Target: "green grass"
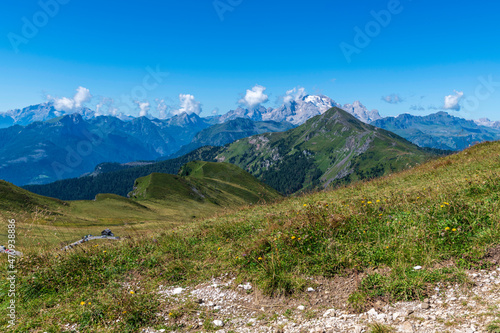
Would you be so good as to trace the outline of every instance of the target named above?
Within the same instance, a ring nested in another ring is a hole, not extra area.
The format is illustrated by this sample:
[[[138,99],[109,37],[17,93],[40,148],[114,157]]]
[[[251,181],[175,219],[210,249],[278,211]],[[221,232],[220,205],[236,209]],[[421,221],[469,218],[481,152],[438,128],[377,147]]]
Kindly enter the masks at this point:
[[[370,328],[370,333],[392,333],[396,331],[395,329],[389,326],[380,323],[376,323],[369,326]]]
[[[364,272],[366,276],[350,299],[353,308],[360,310],[379,296],[389,301],[418,299],[429,296],[436,282],[468,284],[463,272],[467,268],[487,268],[491,265],[484,259],[490,248],[500,244],[500,199],[500,143],[485,143],[471,148],[459,154],[446,157],[388,177],[335,190],[288,198],[274,204],[249,206],[195,223],[179,225],[171,229],[152,229],[149,234],[114,243],[87,244],[72,252],[53,254],[46,252],[24,256],[18,263],[18,284],[20,299],[18,311],[20,321],[16,329],[21,332],[37,329],[57,331],[58,324],[76,323],[81,331],[135,331],[146,325],[139,314],[169,311],[156,297],[157,285],[194,285],[226,272],[236,275],[239,280],[248,280],[267,295],[290,295],[304,290],[306,278],[318,276],[333,277],[351,272]],[[6,281],[2,280],[0,311],[5,311],[8,299],[4,291]],[[155,325],[156,317],[147,317],[149,327]],[[7,318],[0,318],[0,327],[5,327]],[[413,271],[415,265],[423,266],[423,270]],[[80,302],[89,302],[91,306],[81,306]],[[452,263],[443,269],[442,262]]]

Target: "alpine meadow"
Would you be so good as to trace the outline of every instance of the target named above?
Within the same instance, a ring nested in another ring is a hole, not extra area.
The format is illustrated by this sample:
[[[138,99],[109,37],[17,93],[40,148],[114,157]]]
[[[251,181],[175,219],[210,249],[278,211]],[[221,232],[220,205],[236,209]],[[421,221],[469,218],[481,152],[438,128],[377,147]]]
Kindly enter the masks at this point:
[[[94,1],[33,0],[0,4],[0,315],[0,332],[19,333],[188,333],[500,333],[500,49],[497,44],[499,3],[468,3],[398,0],[312,1],[308,3],[254,0],[110,2]]]

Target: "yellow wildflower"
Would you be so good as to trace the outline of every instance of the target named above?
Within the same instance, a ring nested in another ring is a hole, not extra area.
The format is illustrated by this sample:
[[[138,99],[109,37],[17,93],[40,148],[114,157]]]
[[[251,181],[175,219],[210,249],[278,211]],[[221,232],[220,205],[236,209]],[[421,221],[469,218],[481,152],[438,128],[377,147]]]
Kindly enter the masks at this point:
[[[86,303],[83,301],[80,302],[81,305],[85,305]]]
[[[134,291],[130,291],[130,294],[135,294],[135,292]]]
[[[258,260],[262,260],[264,258],[260,257],[259,256]]]
[[[453,227],[452,231],[455,232],[458,230],[454,228]]]
[[[445,230],[446,231],[450,230],[450,228],[448,227],[446,227]]]
[[[292,240],[296,238],[297,237],[293,236],[291,238]]]
[[[381,200],[376,200],[377,203],[381,202],[379,201]]]
[[[368,201],[367,204],[372,204],[372,202],[370,201]]]

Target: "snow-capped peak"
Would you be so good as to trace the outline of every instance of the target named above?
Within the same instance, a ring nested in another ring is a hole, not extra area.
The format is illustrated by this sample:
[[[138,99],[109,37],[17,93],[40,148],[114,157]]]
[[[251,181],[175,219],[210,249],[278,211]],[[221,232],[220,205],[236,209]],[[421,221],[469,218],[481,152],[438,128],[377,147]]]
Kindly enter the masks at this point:
[[[474,120],[475,123],[480,126],[484,126],[494,128],[500,128],[500,121],[491,121],[490,119],[486,118],[481,118],[477,120]]]
[[[366,123],[370,123],[376,120],[381,119],[381,117],[378,111],[379,110],[374,109],[370,111],[359,101],[356,101],[351,104],[346,104],[341,108],[343,109],[354,116],[358,119]]]

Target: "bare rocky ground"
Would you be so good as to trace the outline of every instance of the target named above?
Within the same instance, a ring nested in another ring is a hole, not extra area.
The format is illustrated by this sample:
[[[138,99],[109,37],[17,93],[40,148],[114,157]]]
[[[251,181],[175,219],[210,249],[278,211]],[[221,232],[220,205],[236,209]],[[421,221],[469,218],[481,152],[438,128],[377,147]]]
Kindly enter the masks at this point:
[[[354,276],[338,278],[333,281],[324,280],[310,281],[311,285],[306,293],[290,298],[265,298],[248,283],[236,284],[235,279],[225,276],[213,280],[209,283],[186,289],[160,286],[158,292],[165,303],[165,312],[161,314],[165,321],[164,325],[170,329],[146,329],[142,332],[166,332],[175,327],[175,332],[211,332],[215,331],[220,333],[245,332],[371,332],[374,324],[381,324],[391,328],[396,332],[488,332],[486,326],[496,319],[500,319],[500,268],[487,271],[472,271],[468,273],[473,286],[469,288],[454,286],[438,286],[433,296],[423,301],[401,302],[394,304],[386,304],[381,301],[376,302],[370,310],[364,313],[358,314],[349,311],[346,301],[348,296],[354,289],[360,277]]]

